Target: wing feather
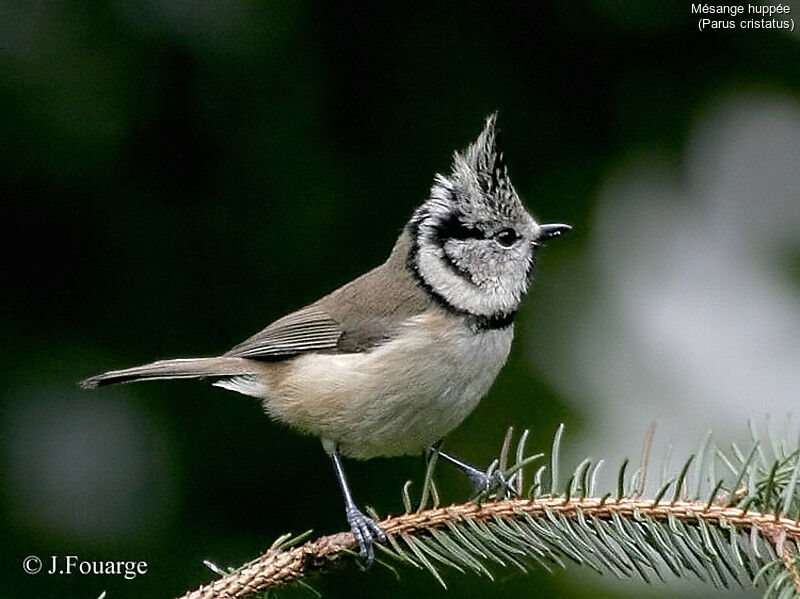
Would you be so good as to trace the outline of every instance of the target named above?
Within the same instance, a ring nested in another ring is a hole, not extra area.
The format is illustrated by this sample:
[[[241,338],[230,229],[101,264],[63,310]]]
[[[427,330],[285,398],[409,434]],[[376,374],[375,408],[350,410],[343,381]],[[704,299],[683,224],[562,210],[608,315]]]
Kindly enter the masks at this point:
[[[276,321],[258,333],[228,351],[225,355],[259,359],[280,359],[311,351],[335,349],[343,332],[339,323],[318,307],[308,307],[288,315]]]

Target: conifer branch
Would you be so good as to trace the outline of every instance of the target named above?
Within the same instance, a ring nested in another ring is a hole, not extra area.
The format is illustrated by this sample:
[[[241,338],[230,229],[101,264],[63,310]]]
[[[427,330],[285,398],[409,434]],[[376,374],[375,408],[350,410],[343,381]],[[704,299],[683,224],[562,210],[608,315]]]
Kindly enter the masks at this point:
[[[449,525],[486,523],[498,520],[507,521],[524,520],[524,515],[535,518],[551,518],[561,516],[575,521],[579,516],[611,521],[614,515],[628,519],[650,518],[664,523],[672,518],[687,524],[695,524],[700,520],[718,527],[727,523],[748,529],[756,528],[764,537],[783,541],[775,553],[782,553],[782,561],[791,575],[796,589],[800,594],[800,576],[797,569],[797,558],[791,546],[800,542],[800,523],[795,520],[718,505],[708,505],[700,501],[682,501],[656,504],[651,500],[584,498],[513,499],[477,504],[473,503],[459,504],[386,518],[379,523],[385,532],[394,537],[430,535],[432,530],[447,530]],[[183,596],[184,599],[211,599],[244,598],[269,589],[283,586],[298,579],[323,570],[356,548],[352,533],[346,532],[322,537],[290,549],[272,549],[240,569]]]
[[[440,507],[433,483],[434,462],[428,464],[420,510],[413,512],[407,486],[403,488],[407,513],[379,521],[390,542],[378,546],[384,558],[429,571],[444,586],[438,567],[443,565],[492,577],[489,566],[514,565],[524,570],[533,562],[549,570],[552,565],[565,566],[565,559],[620,578],[664,579],[665,570],[682,577],[689,575],[722,587],[751,585],[765,587],[765,597],[800,597],[800,449],[772,439],[770,459],[751,426],[754,446],[747,454],[734,445],[726,455],[706,435],[699,448],[671,478],[663,467],[656,494],[643,498],[652,433],[648,433],[641,467],[630,477],[626,476],[627,459],[618,472],[616,493],[598,496],[595,480],[600,463],[583,460],[558,494],[559,450],[563,429],[556,434],[551,458],[550,483],[544,487],[542,466],[537,470],[527,498],[501,498],[496,489],[472,502]],[[338,562],[356,555],[353,534],[344,532],[301,543],[309,534],[295,538],[281,537],[262,556],[208,584],[185,594],[182,599],[223,599],[252,597],[323,572]],[[523,470],[543,455],[524,457],[527,430],[517,443],[516,463],[507,468],[511,436],[507,435],[498,461],[510,489],[524,490]],[[725,466],[729,477],[717,479],[716,468]]]

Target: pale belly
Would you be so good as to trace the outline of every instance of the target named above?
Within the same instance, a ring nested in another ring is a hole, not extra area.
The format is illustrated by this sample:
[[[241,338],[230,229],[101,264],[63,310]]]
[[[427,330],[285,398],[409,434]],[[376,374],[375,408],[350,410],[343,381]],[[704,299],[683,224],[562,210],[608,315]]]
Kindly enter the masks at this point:
[[[346,354],[308,354],[293,359],[279,376],[274,376],[264,390],[266,411],[274,418],[331,443],[338,443],[344,455],[361,459],[419,453],[458,426],[475,407],[488,390],[507,359],[513,335],[513,328],[475,333],[462,326],[453,326],[452,315],[429,313],[411,319],[398,339],[369,352]]]

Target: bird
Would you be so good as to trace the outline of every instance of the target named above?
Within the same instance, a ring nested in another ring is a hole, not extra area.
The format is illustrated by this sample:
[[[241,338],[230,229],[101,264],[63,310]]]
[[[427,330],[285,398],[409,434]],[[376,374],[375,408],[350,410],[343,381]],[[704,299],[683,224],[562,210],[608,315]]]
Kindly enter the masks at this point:
[[[478,138],[463,151],[454,153],[449,175],[436,174],[429,195],[404,226],[386,262],[310,304],[279,319],[220,356],[161,360],[135,367],[109,371],[80,381],[80,386],[88,389],[145,380],[211,378],[216,386],[260,399],[267,416],[300,432],[317,437],[330,457],[344,498],[346,517],[362,557],[369,564],[374,560],[374,543],[387,541],[384,531],[357,507],[345,474],[342,456],[359,460],[417,454],[431,449],[465,473],[477,491],[498,482],[490,474],[440,450],[440,441],[466,418],[486,394],[508,358],[514,333],[514,317],[532,285],[538,253],[544,243],[572,229],[566,224],[538,224],[525,207],[511,182],[497,141],[496,112],[487,117]]]

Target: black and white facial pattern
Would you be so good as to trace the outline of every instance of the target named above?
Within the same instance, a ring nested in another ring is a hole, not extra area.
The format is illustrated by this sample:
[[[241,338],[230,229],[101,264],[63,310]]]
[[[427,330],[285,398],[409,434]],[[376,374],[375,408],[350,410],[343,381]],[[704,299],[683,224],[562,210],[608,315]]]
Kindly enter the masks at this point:
[[[477,140],[463,154],[456,152],[450,176],[437,175],[429,199],[417,210],[409,224],[415,243],[409,263],[429,290],[452,308],[475,316],[497,318],[513,315],[528,291],[533,271],[538,225],[522,204],[509,179],[495,140],[495,115],[491,115]]]

